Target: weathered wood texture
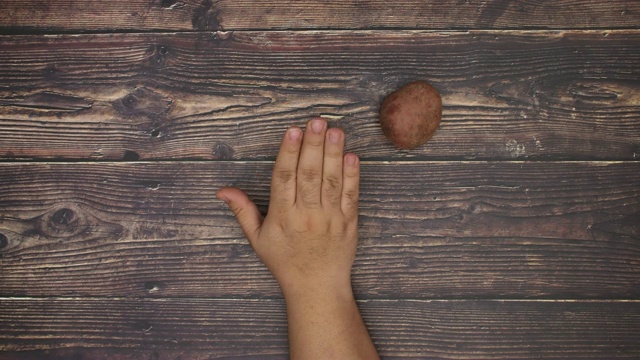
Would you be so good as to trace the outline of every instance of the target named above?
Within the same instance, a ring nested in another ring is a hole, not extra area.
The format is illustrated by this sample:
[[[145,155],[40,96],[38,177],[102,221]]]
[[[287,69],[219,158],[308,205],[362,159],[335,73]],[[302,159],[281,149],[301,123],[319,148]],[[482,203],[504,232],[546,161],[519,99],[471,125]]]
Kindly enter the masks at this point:
[[[547,162],[427,162],[381,163],[364,163],[361,188],[360,247],[352,276],[358,298],[638,298],[640,294],[640,162],[605,163]],[[165,163],[110,163],[0,164],[0,231],[4,236],[1,254],[0,296],[71,296],[240,297],[247,298],[280,297],[278,286],[251,250],[227,206],[213,198],[220,186],[233,185],[246,189],[264,210],[267,204],[271,162],[169,162]]]
[[[627,160],[640,158],[640,31],[588,32],[388,32],[363,31],[357,32],[248,32],[192,34],[130,34],[108,35],[0,37],[0,157],[7,159],[25,158],[112,159],[274,159],[280,138],[286,126],[303,123],[311,117],[324,114],[347,131],[348,148],[365,158],[458,159],[591,159]],[[428,79],[443,93],[444,117],[440,128],[428,145],[412,152],[397,151],[383,135],[377,120],[381,98],[398,86],[414,79]]]
[[[245,359],[250,356],[271,355],[278,359],[286,359],[287,345],[284,303],[278,300],[156,299],[108,299],[86,298],[33,299],[3,298],[0,316],[0,340],[8,351],[40,350],[29,357],[30,352],[4,353],[3,359],[41,359],[44,354],[50,359],[196,359],[232,358]],[[393,301],[371,300],[359,304],[372,336],[382,356],[386,358],[457,359],[527,359],[532,358],[561,359],[639,358],[640,354],[640,302],[580,301],[561,302],[519,301]]]
[[[0,35],[0,72],[0,246],[0,359],[99,359],[134,360],[287,359],[286,314],[277,284],[252,251],[227,207],[213,197],[219,186],[232,185],[244,188],[266,211],[271,162],[235,160],[273,160],[283,130],[321,114],[346,131],[348,148],[363,157],[359,253],[352,273],[356,295],[372,336],[384,359],[565,359],[640,358],[640,176],[640,24],[640,1],[572,1],[270,0],[136,0],[90,1],[0,0]],[[402,84],[417,79],[429,80],[442,92],[445,108],[442,126],[427,146],[411,152],[396,150],[384,137],[376,120],[382,97]],[[168,162],[128,162],[138,160],[181,160]],[[600,160],[559,163],[553,160]],[[188,162],[195,159],[228,161]]]
[[[53,2],[45,0],[14,0],[0,2],[0,30],[5,32],[28,31],[48,31],[181,30],[299,29],[369,29],[374,28],[455,29],[572,28],[627,28],[640,26],[640,4],[634,0],[614,0],[605,2],[592,0],[572,1],[568,0],[552,1],[508,1],[504,0],[438,1],[409,0],[393,1],[374,0],[370,1],[348,0],[313,1],[282,0],[268,1],[226,0],[120,0],[102,1],[64,0]]]

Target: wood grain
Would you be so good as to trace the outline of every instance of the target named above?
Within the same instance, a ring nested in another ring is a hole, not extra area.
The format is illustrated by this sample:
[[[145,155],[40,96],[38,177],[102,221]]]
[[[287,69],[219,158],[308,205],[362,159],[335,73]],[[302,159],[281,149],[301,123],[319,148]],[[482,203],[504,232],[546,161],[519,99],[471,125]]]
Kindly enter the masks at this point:
[[[168,299],[108,299],[86,298],[36,299],[3,298],[0,314],[0,348],[10,353],[0,353],[4,359],[51,359],[177,359],[245,359],[268,355],[275,359],[286,359],[287,343],[284,304],[279,300]],[[637,358],[640,354],[640,302],[597,301],[593,302],[569,301],[393,301],[372,300],[359,303],[364,319],[383,358],[464,359],[567,359]]]
[[[502,0],[482,1],[426,1],[414,0],[390,1],[374,0],[369,1],[347,0],[311,1],[279,0],[264,2],[241,0],[123,0],[99,1],[61,0],[54,3],[44,0],[15,0],[0,2],[0,30],[5,32],[100,31],[129,30],[145,31],[152,30],[177,30],[304,29],[361,29],[382,28],[405,29],[453,29],[594,28],[640,27],[640,3],[632,0],[616,0],[604,2],[591,0],[575,1],[506,1]]]
[[[575,32],[381,32],[375,31],[329,32],[228,32],[188,34],[141,34],[0,37],[0,157],[7,159],[89,159],[93,160],[180,159],[274,159],[281,135],[288,126],[304,124],[311,116],[324,115],[347,132],[347,147],[365,159],[571,159],[634,160],[640,157],[640,31]],[[440,128],[428,145],[412,152],[396,150],[382,133],[377,119],[381,98],[402,84],[417,79],[429,79],[443,94],[444,114]]]
[[[352,277],[358,298],[638,298],[640,294],[640,193],[639,162],[376,162],[363,164],[360,212],[360,246]],[[267,205],[271,162],[161,162],[157,163],[0,163],[0,232],[5,238],[1,247],[0,296],[134,296],[279,298],[278,286],[250,248],[227,207],[213,196],[220,186],[234,185],[246,190],[264,211]]]
[[[347,148],[363,157],[359,251],[352,275],[357,299],[375,343],[384,359],[640,359],[640,100],[640,1],[540,1],[298,0],[140,0],[84,1],[4,0],[0,2],[0,74],[0,360],[288,359],[285,310],[277,284],[249,247],[229,210],[212,196],[220,186],[241,186],[266,212],[271,168],[283,130],[320,114],[347,132]],[[382,98],[401,85],[417,79],[429,80],[442,92],[445,108],[442,126],[427,146],[411,152],[396,150],[384,137],[376,119]]]

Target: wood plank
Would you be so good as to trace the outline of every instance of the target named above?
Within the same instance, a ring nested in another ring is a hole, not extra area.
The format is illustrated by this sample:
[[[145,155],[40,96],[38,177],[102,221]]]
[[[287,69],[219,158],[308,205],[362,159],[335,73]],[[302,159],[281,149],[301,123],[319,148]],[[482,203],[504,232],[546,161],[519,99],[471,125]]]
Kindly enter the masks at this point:
[[[363,164],[361,193],[360,246],[353,274],[354,285],[359,298],[638,298],[640,294],[640,182],[640,162],[376,162]],[[246,189],[264,211],[267,207],[271,162],[177,162],[141,163],[0,163],[0,231],[4,236],[1,248],[0,296],[115,296],[279,298],[280,294],[276,284],[251,250],[226,205],[214,199],[214,193],[220,186],[233,185]]]
[[[143,34],[0,37],[0,157],[7,159],[264,159],[274,159],[284,128],[302,124],[315,115],[325,115],[347,131],[348,148],[366,159],[394,158],[409,159],[503,159],[632,160],[640,157],[640,31],[588,32],[388,32],[364,31],[356,32],[249,32],[182,34]],[[415,79],[428,79],[443,93],[444,115],[441,127],[429,144],[415,151],[397,151],[383,135],[377,119],[381,98],[402,84]]]
[[[633,0],[616,0],[605,2],[591,0],[575,1],[566,0],[535,2],[522,0],[516,1],[495,0],[491,1],[434,1],[406,0],[389,2],[380,0],[365,1],[347,0],[311,1],[277,0],[266,2],[259,2],[243,0],[123,0],[99,1],[61,0],[54,4],[45,0],[14,0],[0,2],[0,29],[6,33],[13,31],[48,32],[56,31],[171,30],[310,29],[359,29],[382,28],[405,29],[498,29],[533,28],[631,28],[640,26],[640,4]]]
[[[0,317],[0,348],[10,353],[0,353],[3,359],[41,359],[44,354],[49,359],[89,358],[144,359],[202,359],[223,358],[244,359],[270,355],[275,359],[286,359],[287,345],[284,303],[279,300],[159,299],[104,299],[92,298],[28,299],[2,298]],[[461,359],[568,359],[637,358],[640,354],[640,302],[597,301],[593,302],[569,301],[395,301],[371,300],[359,304],[375,343],[384,358]]]

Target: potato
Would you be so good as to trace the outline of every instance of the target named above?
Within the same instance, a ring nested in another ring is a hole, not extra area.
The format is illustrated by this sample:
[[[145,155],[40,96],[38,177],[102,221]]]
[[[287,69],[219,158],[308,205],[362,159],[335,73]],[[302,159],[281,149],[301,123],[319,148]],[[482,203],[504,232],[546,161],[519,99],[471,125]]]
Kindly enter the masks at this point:
[[[385,98],[382,104],[380,112],[380,122],[384,133],[391,142],[401,149],[414,149],[428,141],[435,133],[441,121],[442,107],[441,97],[437,90],[426,81],[415,81],[405,85]]]

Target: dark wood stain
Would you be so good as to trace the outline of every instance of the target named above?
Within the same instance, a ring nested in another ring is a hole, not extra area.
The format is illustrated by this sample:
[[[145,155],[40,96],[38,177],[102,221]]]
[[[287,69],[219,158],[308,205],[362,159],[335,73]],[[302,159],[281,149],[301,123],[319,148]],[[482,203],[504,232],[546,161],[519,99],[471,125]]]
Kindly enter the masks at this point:
[[[479,14],[477,19],[476,26],[483,28],[487,27],[489,28],[493,27],[497,20],[504,15],[505,11],[509,8],[510,1],[506,0],[493,0],[495,1],[483,2],[478,5],[478,10]]]
[[[3,359],[34,359],[38,358],[67,359],[69,355],[92,359],[211,359],[212,354],[219,359],[286,359],[287,343],[284,301],[267,299],[240,302],[229,300],[203,299],[56,299],[39,299],[10,299],[2,302],[7,314],[0,319],[3,330],[1,338],[6,345]],[[560,302],[469,300],[438,302],[403,300],[393,301],[372,300],[359,303],[365,320],[383,358],[408,358],[449,359],[454,357],[507,359],[544,358],[611,358],[637,358],[640,354],[637,343],[640,326],[640,307],[638,301],[582,301]],[[45,312],[56,326],[46,330],[48,334],[26,342],[13,339],[42,329],[38,317]],[[82,345],[78,344],[75,338],[82,338]]]
[[[214,145],[213,150],[213,155],[214,159],[230,159],[234,156],[234,152],[233,148],[226,144],[222,143],[218,143]]]
[[[24,98],[11,102],[0,103],[0,105],[21,107],[28,108],[32,108],[55,111],[75,111],[92,108],[92,102],[91,100],[76,96],[45,91],[28,95]]]
[[[201,6],[195,9],[193,15],[192,19],[193,29],[201,31],[210,30],[222,30],[219,19],[220,11],[214,8],[214,3],[210,0],[204,0],[201,5]]]
[[[149,116],[147,117],[159,116],[169,111],[172,100],[165,97],[149,89],[143,87],[135,90],[121,98],[113,102],[114,109],[124,117],[133,116]]]
[[[9,241],[6,235],[2,233],[0,233],[0,249],[7,247],[9,243]]]
[[[640,359],[640,32],[640,1],[369,0],[291,1],[206,0],[84,1],[0,0],[0,359],[140,360],[288,359],[285,307],[277,284],[249,246],[228,208],[213,196],[222,185],[244,188],[262,211],[267,211],[272,164],[284,129],[322,114],[347,134],[347,149],[363,158],[358,253],[352,276],[356,298],[383,359]],[[402,84],[416,80],[430,81],[442,94],[444,108],[442,125],[428,145],[413,151],[398,151],[384,138],[377,118],[382,99]]]
[[[136,152],[131,150],[126,150],[124,153],[123,158],[121,158],[125,161],[137,161],[140,159],[140,155]]]
[[[318,115],[327,114],[332,118],[331,125],[343,128],[347,134],[347,147],[365,159],[460,160],[498,159],[573,160],[636,160],[640,155],[640,108],[637,99],[640,75],[640,32],[628,30],[611,32],[605,37],[601,31],[527,32],[476,32],[464,33],[331,31],[325,32],[237,32],[223,40],[200,34],[133,34],[70,36],[0,38],[2,75],[0,85],[14,90],[0,93],[0,102],[10,103],[54,88],[74,103],[36,107],[0,106],[0,158],[71,159],[121,160],[124,150],[136,151],[142,159],[274,159],[283,130]],[[380,99],[411,79],[428,79],[442,92],[444,107],[443,122],[429,144],[410,153],[400,152],[384,137],[378,122]],[[65,70],[54,83],[38,70],[54,64]],[[21,58],[42,53],[51,54],[46,58],[15,66]],[[94,105],[74,112],[57,110],[78,108],[89,97]],[[85,69],[87,61],[93,64],[90,73]]]
[[[640,296],[640,264],[637,260],[640,234],[640,183],[638,162],[588,163],[527,162],[418,162],[393,163],[363,163],[361,192],[360,247],[352,277],[359,299],[544,298],[635,298]],[[17,215],[0,220],[0,233],[7,234],[11,245],[3,248],[3,294],[37,296],[69,296],[80,293],[95,296],[250,298],[279,297],[277,286],[244,239],[226,205],[214,198],[217,188],[232,185],[245,189],[258,204],[267,205],[272,162],[239,163],[233,162],[192,163],[170,162],[166,163],[28,164],[0,164],[0,183],[5,184],[0,213]],[[150,281],[165,284],[153,293],[140,285]],[[52,269],[45,276],[40,275],[44,267]],[[66,270],[77,263],[72,274]],[[87,287],[86,282],[102,284]]]
[[[0,32],[5,33],[28,32],[135,30],[139,31],[160,30],[172,31],[217,30],[222,23],[227,30],[272,29],[456,29],[578,28],[632,28],[640,25],[640,4],[633,0],[614,0],[605,2],[593,0],[572,1],[568,0],[546,1],[521,0],[517,1],[495,0],[448,0],[438,1],[406,0],[389,2],[385,0],[353,0],[311,1],[274,0],[267,2],[257,2],[253,0],[157,0],[145,1],[111,0],[69,1],[54,5],[42,0],[13,0],[0,3]]]

